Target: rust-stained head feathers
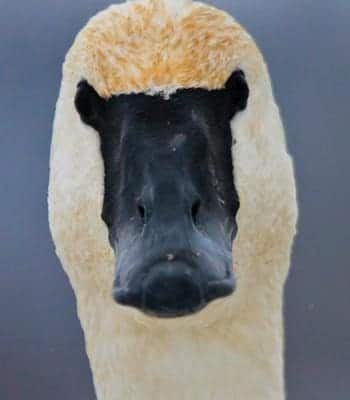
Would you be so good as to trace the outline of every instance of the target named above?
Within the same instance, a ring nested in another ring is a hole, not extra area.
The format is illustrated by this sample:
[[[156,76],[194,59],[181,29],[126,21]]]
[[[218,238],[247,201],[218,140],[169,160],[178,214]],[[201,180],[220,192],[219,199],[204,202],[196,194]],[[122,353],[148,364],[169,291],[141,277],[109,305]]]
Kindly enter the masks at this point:
[[[222,88],[232,71],[238,67],[245,69],[251,80],[256,79],[261,72],[263,61],[252,39],[233,18],[226,13],[215,8],[199,3],[181,0],[175,8],[175,1],[168,0],[146,0],[129,2],[121,5],[113,5],[90,20],[86,27],[81,31],[68,55],[64,71],[73,74],[79,72],[96,90],[102,97],[108,97],[114,94],[136,92],[160,92],[170,93],[177,88],[200,87],[210,89]]]

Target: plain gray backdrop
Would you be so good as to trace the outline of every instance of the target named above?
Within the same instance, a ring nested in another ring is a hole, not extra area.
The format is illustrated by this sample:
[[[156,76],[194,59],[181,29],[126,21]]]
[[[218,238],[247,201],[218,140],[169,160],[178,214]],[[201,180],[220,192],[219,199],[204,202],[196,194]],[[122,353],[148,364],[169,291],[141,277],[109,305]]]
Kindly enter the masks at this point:
[[[350,240],[349,214],[350,194],[349,183],[350,113],[350,0],[212,0],[212,4],[231,12],[255,37],[267,60],[286,127],[289,149],[295,160],[300,210],[299,232],[294,248],[291,273],[286,288],[286,379],[289,400],[348,400],[350,396]],[[52,120],[61,77],[61,63],[75,35],[92,15],[111,3],[103,0],[0,1],[0,206],[0,400],[94,400],[95,396],[81,329],[76,315],[74,295],[55,255],[47,220],[47,192],[49,153]]]

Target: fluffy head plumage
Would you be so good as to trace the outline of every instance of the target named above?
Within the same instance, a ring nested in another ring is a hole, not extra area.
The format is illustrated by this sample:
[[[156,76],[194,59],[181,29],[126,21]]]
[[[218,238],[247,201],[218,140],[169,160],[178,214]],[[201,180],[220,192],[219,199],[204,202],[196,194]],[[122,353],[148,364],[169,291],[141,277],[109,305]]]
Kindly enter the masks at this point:
[[[102,97],[107,97],[119,93],[142,92],[154,93],[159,92],[170,93],[178,88],[199,87],[210,89],[222,88],[232,71],[238,67],[243,68],[253,81],[261,75],[263,61],[252,39],[233,18],[224,12],[200,3],[188,1],[176,2],[172,0],[147,0],[130,2],[119,5],[114,5],[92,18],[87,25],[79,34],[67,58],[64,69],[65,73],[77,73],[77,68]]]

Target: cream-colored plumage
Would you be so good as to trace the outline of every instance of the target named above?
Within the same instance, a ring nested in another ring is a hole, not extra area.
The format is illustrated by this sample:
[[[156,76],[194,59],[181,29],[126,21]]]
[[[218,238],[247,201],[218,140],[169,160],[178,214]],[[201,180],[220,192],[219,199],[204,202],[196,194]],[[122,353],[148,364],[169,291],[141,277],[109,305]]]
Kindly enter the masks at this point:
[[[296,195],[292,161],[287,151],[279,111],[275,103],[266,65],[254,41],[231,16],[215,8],[189,0],[140,0],[112,6],[93,17],[78,35],[65,60],[60,94],[57,103],[51,152],[49,194],[49,219],[56,250],[76,294],[78,313],[83,329],[98,400],[280,400],[284,398],[283,371],[283,332],[282,303],[283,289],[288,270],[297,217]],[[241,204],[237,219],[239,232],[233,246],[234,268],[237,278],[237,291],[231,296],[215,301],[193,316],[170,320],[159,320],[145,316],[137,311],[115,304],[111,295],[115,259],[107,237],[107,229],[100,217],[103,199],[103,164],[99,148],[99,136],[93,129],[83,124],[74,106],[76,84],[84,77],[104,98],[119,93],[144,92],[149,94],[160,93],[167,97],[178,88],[197,87],[212,89],[223,87],[227,79],[235,68],[241,68],[245,73],[250,92],[247,108],[232,120],[232,132],[237,142],[233,149],[235,180]]]

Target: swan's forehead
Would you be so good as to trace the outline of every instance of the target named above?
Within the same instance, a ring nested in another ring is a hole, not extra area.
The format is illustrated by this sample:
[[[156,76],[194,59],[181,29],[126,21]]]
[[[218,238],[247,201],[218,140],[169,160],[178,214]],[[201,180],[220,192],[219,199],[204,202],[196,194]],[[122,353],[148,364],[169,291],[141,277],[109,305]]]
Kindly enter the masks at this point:
[[[116,93],[162,92],[166,94],[171,93],[177,88],[201,87],[211,89],[218,89],[223,87],[229,75],[246,60],[255,63],[258,51],[252,39],[234,19],[223,11],[200,3],[188,2],[184,5],[181,14],[174,14],[168,7],[168,2],[146,0],[141,2],[137,1],[111,7],[95,16],[80,33],[75,43],[73,52],[67,60],[66,68],[71,70],[78,64],[84,75],[95,88],[100,95],[107,98]]]

